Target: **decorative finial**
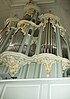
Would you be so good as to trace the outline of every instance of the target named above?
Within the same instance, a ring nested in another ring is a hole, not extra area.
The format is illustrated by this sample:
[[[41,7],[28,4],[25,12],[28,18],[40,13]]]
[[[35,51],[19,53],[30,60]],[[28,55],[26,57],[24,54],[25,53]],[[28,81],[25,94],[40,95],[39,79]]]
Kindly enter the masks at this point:
[[[32,3],[32,0],[29,0],[29,3]]]

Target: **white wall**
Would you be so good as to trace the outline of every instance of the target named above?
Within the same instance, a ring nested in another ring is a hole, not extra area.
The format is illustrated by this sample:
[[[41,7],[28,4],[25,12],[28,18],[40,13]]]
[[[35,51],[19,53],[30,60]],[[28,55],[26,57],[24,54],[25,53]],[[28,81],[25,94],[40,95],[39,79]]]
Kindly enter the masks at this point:
[[[31,79],[23,80],[25,79],[21,80],[12,80],[0,81],[0,99],[70,99],[70,79],[68,78],[63,78],[65,79],[59,78],[61,79],[57,78],[59,79]]]

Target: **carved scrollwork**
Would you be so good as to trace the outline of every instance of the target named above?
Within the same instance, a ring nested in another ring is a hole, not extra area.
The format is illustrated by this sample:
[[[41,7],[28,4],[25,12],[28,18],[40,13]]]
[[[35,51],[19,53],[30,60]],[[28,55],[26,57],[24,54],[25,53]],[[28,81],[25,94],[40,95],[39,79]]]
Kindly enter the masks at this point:
[[[26,20],[20,20],[22,21],[18,21],[20,22],[16,25],[22,29],[24,27],[26,27],[26,25],[30,25],[29,24],[34,27],[37,28],[41,27],[42,25],[43,27],[43,23],[41,23],[38,25],[37,26],[34,22]]]
[[[47,53],[44,53],[32,56],[33,57],[29,57],[21,53],[14,52],[8,51],[5,52],[0,55],[0,62],[1,62],[5,65],[9,67],[9,72],[12,77],[14,77],[18,71],[19,69],[20,68],[26,64],[31,64],[29,63],[34,62],[39,63],[44,65],[47,72],[47,77],[49,77],[51,70],[51,66],[54,66],[52,64],[56,63],[54,62],[60,63],[58,62],[62,61],[62,70],[66,70],[64,69],[68,67],[69,69],[70,65],[70,61],[68,59],[64,58],[62,58],[62,57]]]
[[[7,25],[9,31],[11,27],[16,27],[18,22],[19,22],[20,19],[16,17],[12,17],[14,18],[8,18],[5,23],[5,27],[8,23],[8,27]]]

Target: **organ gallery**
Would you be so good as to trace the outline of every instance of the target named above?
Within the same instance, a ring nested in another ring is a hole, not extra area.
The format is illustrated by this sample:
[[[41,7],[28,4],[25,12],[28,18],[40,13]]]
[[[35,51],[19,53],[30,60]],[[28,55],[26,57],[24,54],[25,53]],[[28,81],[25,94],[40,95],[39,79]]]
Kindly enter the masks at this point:
[[[44,79],[50,78],[48,79],[55,78],[60,78],[64,79],[65,78],[69,78],[70,74],[70,51],[66,33],[66,30],[61,23],[61,21],[59,17],[51,10],[50,10],[43,14],[41,12],[41,8],[31,0],[24,6],[23,13],[24,11],[23,17],[22,19],[18,18],[19,17],[15,14],[13,17],[7,18],[5,22],[4,21],[4,26],[0,31],[0,79],[3,80],[16,80],[16,79],[20,81],[20,79],[26,80],[27,79]],[[0,98],[3,99],[9,99],[7,98]],[[51,99],[49,98],[44,98],[47,99]],[[16,98],[12,98],[10,99],[14,99]],[[29,98],[24,98],[27,99]],[[33,98],[36,99],[38,98]],[[64,99],[66,99],[65,97]]]

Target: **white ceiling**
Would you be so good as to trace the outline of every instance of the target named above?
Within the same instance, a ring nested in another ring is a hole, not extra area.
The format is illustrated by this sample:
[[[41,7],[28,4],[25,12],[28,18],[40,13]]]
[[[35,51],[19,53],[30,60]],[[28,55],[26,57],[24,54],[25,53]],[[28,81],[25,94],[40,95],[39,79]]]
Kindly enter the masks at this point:
[[[24,5],[30,0],[11,0],[12,3],[11,6],[17,6]],[[32,0],[38,4],[51,3],[55,1],[56,0]]]
[[[61,21],[63,25],[67,30],[68,37],[70,40],[70,0],[33,0],[40,6],[42,13],[46,13],[49,9],[53,11],[51,12],[55,12],[53,13],[60,17]],[[3,26],[4,21],[10,16],[14,16],[12,15],[17,14],[21,19],[23,16],[23,8],[26,2],[30,1],[28,0],[0,0],[0,28],[4,27]]]

